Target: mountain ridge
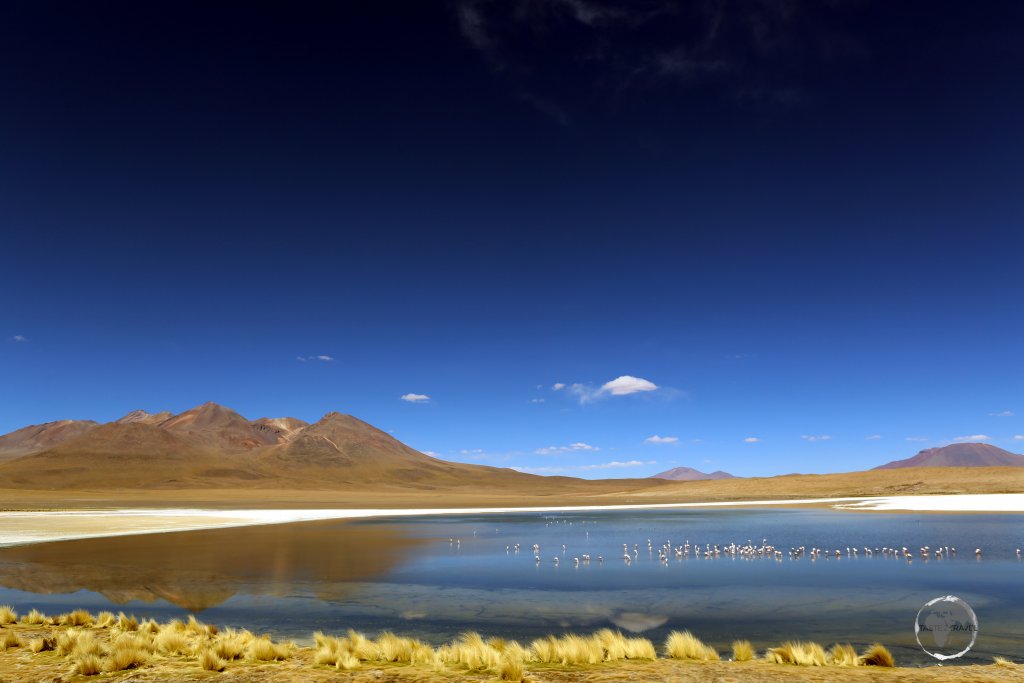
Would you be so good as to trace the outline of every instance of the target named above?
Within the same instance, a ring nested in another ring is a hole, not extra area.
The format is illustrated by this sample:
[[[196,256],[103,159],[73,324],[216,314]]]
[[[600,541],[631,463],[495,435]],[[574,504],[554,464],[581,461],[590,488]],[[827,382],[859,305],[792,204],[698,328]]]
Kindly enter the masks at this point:
[[[1019,455],[992,445],[978,442],[948,444],[950,445],[925,449],[910,458],[892,461],[874,468],[875,470],[920,467],[982,467],[1001,466],[1024,467],[1024,455]]]

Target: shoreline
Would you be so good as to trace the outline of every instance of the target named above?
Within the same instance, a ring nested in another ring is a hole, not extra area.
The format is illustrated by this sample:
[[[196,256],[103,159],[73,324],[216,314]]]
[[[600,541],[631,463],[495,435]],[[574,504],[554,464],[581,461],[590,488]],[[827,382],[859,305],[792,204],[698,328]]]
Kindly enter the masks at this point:
[[[433,508],[366,508],[248,509],[172,508],[92,508],[39,511],[13,511],[0,513],[0,547],[83,539],[307,522],[353,519],[489,514],[587,512],[672,509],[829,506],[833,510],[850,511],[960,513],[1024,513],[1024,493],[976,494],[818,498],[746,501],[554,506]]]

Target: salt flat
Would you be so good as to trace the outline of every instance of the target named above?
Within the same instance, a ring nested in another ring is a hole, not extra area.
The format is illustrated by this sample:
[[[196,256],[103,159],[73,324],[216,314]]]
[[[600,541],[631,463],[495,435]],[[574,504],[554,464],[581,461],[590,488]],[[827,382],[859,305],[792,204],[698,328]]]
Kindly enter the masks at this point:
[[[720,508],[763,506],[830,505],[837,509],[857,511],[985,512],[1024,512],[1024,493],[1008,494],[979,494],[825,498],[648,504],[515,507],[477,507],[434,509],[413,508],[389,509],[250,509],[225,510],[194,508],[124,508],[5,512],[0,517],[0,547],[53,541],[246,526],[340,519],[523,512],[570,512],[713,507]]]

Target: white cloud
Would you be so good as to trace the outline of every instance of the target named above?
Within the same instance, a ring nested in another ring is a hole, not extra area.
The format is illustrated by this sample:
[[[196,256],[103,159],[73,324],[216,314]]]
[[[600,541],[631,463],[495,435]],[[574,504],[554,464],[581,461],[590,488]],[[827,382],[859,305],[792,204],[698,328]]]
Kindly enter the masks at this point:
[[[679,441],[678,437],[670,436],[662,437],[658,435],[654,435],[645,439],[645,443],[658,444],[666,444],[675,443]]]
[[[483,449],[464,449],[460,450],[460,454],[465,455],[481,454],[484,453]]]
[[[1022,435],[1018,434],[1013,437],[1015,441],[1016,440],[1024,441],[1024,435]]]
[[[879,440],[882,438],[881,435],[877,434],[873,434],[865,437],[866,440]]]
[[[800,438],[809,442],[826,441],[832,438],[830,435],[825,434],[823,435],[802,435]]]
[[[953,441],[958,442],[965,442],[986,441],[991,440],[990,436],[983,434],[977,434],[973,435],[959,436],[954,438]]]
[[[442,457],[438,453],[428,450],[424,451],[420,451],[424,454],[434,458],[438,458]]]
[[[599,393],[609,393],[614,396],[628,395],[636,393],[653,391],[658,389],[657,385],[645,379],[635,377],[627,375],[623,375],[602,385]]]
[[[567,385],[564,383],[558,382],[552,385],[552,390],[557,391],[564,389]]]
[[[29,340],[23,335],[18,334],[11,337],[12,341],[17,342],[26,342]]]
[[[330,362],[335,360],[334,358],[328,355],[312,355],[308,356],[297,356],[297,360],[303,362],[309,361],[313,361]]]
[[[577,442],[566,446],[551,446],[537,449],[534,453],[541,455],[550,455],[574,451],[597,451],[601,449],[582,442]]]
[[[534,404],[544,403],[546,399],[542,398],[535,398],[530,400],[530,403],[536,403]]]
[[[747,437],[742,440],[747,443],[756,443],[762,440],[758,437]]]
[[[1014,412],[1010,410],[1004,410],[1004,411],[993,413],[989,413],[990,416],[999,417],[1010,417],[1014,416]]]
[[[912,442],[920,442],[929,441],[928,437],[918,436],[909,436],[904,440]]]
[[[408,393],[401,396],[401,400],[412,403],[422,403],[429,402],[430,396],[422,394]]]

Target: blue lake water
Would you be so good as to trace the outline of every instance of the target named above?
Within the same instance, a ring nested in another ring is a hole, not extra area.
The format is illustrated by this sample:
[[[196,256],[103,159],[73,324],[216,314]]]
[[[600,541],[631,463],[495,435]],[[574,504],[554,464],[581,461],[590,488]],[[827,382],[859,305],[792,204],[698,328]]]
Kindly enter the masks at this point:
[[[925,602],[941,595],[954,594],[971,604],[981,625],[975,647],[959,662],[988,662],[995,655],[1024,659],[1024,565],[1014,551],[1024,547],[1024,519],[1020,515],[851,513],[822,509],[671,510],[445,516],[313,523],[75,541],[0,549],[0,603],[54,613],[76,607],[119,610],[164,619],[193,611],[211,623],[240,626],[306,641],[314,630],[394,631],[439,643],[469,629],[522,640],[563,631],[586,632],[607,626],[640,633],[659,643],[671,630],[687,628],[724,653],[733,639],[746,637],[761,649],[789,639],[887,644],[902,664],[930,663],[913,636],[915,615]],[[703,557],[705,545],[761,545],[764,541],[780,550],[782,558]],[[840,550],[840,558],[789,557],[790,548]],[[674,548],[689,541],[690,554],[659,561],[658,549],[668,542]],[[922,560],[920,546],[957,548],[957,554]],[[874,550],[905,546],[914,554],[912,562]],[[623,560],[624,542],[632,559]],[[531,549],[539,544],[539,563]]]

